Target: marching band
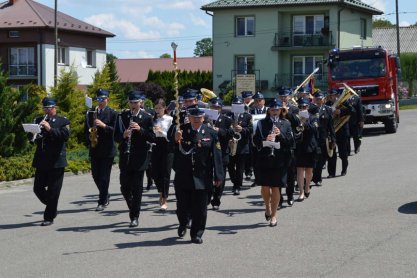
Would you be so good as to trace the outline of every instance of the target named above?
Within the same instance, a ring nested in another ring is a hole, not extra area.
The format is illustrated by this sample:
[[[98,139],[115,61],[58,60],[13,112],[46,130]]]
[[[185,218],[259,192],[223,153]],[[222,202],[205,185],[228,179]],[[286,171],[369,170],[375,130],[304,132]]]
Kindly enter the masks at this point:
[[[116,141],[119,148],[120,189],[129,209],[130,228],[139,226],[144,174],[152,161],[152,177],[159,193],[159,205],[162,212],[168,210],[168,204],[171,170],[175,171],[174,186],[177,205],[176,210],[179,223],[178,236],[184,238],[188,226],[192,243],[201,243],[207,220],[207,208],[210,204],[213,210],[219,210],[228,171],[232,185],[232,195],[239,195],[243,185],[245,170],[255,173],[253,180],[246,171],[247,180],[253,181],[251,187],[260,186],[265,208],[265,218],[273,228],[278,222],[277,212],[283,203],[282,188],[286,189],[287,204],[290,208],[294,203],[294,191],[299,190],[298,202],[310,196],[311,183],[322,186],[322,172],[327,163],[328,179],[336,176],[337,155],[342,161],[341,177],[347,174],[350,136],[354,137],[354,153],[359,152],[361,130],[363,122],[360,99],[347,87],[340,97],[340,90],[316,91],[310,96],[298,87],[296,105],[290,88],[284,87],[280,89],[276,98],[266,104],[262,92],[243,92],[243,97],[236,96],[232,102],[232,111],[224,111],[223,100],[213,96],[204,107],[198,104],[198,90],[188,90],[183,94],[181,106],[166,105],[164,100],[158,99],[154,104],[154,111],[147,111],[142,107],[146,96],[142,91],[131,91],[128,95],[129,108],[119,113],[108,107],[109,92],[100,88],[96,93],[97,107],[86,112],[85,137],[89,146],[93,179],[99,191],[97,211],[103,211],[110,202],[109,186],[111,169],[116,152]],[[56,115],[56,99],[44,98],[43,103],[46,117],[39,117],[34,121],[42,128],[42,132],[29,138],[37,147],[33,163],[36,169],[34,189],[36,195],[46,205],[43,226],[51,225],[57,214],[57,206],[65,164],[65,143],[69,135],[69,120]]]

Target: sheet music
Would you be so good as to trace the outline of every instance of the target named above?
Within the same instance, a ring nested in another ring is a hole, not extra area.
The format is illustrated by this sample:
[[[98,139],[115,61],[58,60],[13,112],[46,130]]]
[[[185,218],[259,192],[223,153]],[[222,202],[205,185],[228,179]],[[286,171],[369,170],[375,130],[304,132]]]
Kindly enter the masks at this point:
[[[232,104],[231,112],[234,113],[244,113],[245,111],[245,105],[243,104]]]
[[[37,124],[22,124],[23,127],[25,132],[30,133],[28,132],[35,134],[40,133],[41,131],[41,129],[39,125]]]
[[[257,133],[256,132],[258,121],[265,118],[266,116],[266,114],[255,114],[257,115],[252,115],[253,125],[253,134]]]
[[[275,149],[280,149],[280,142],[267,141],[263,141],[263,147],[273,147]]]
[[[307,110],[303,110],[299,112],[300,117],[307,119],[309,118],[309,114]]]
[[[92,98],[91,98],[86,95],[85,98],[85,103],[87,107],[91,109],[93,106]]]
[[[212,109],[204,108],[205,113],[208,118],[212,120],[216,121],[219,115],[219,111],[217,110]]]

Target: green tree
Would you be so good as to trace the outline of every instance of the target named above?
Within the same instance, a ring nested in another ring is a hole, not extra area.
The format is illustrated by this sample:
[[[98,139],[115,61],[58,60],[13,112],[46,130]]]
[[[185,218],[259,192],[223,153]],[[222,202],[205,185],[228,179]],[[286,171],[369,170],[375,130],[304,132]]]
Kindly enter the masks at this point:
[[[201,40],[196,42],[196,47],[194,51],[194,55],[197,56],[201,57],[204,56],[212,56],[213,54],[213,43],[211,38],[205,38]]]
[[[373,28],[389,27],[393,27],[397,25],[391,23],[389,20],[381,19],[376,19],[374,20],[373,21]]]
[[[402,79],[406,81],[408,83],[409,89],[409,96],[411,97],[413,94],[413,81],[417,79],[417,53],[401,53],[400,59],[401,61],[401,67]]]
[[[118,58],[114,55],[110,53],[107,53],[106,56],[106,61],[107,63],[111,61],[113,61]]]
[[[171,58],[171,55],[167,53],[165,53],[161,55],[160,58]]]

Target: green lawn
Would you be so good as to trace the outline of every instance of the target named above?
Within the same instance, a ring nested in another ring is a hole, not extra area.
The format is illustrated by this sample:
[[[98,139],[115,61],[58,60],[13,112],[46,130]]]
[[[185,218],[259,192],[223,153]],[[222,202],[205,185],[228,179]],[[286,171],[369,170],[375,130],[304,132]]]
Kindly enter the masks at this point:
[[[399,108],[400,110],[404,110],[417,109],[417,104],[412,104],[414,105],[410,105],[400,106]]]

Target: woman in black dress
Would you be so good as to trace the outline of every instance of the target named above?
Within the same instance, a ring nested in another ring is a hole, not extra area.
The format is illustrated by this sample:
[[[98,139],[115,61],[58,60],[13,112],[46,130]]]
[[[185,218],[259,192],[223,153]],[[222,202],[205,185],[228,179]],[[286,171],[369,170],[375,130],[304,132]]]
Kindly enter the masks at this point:
[[[293,137],[292,136],[292,131],[290,122],[284,118],[282,101],[274,100],[269,105],[266,117],[258,122],[256,130],[253,140],[258,152],[257,155],[257,164],[259,168],[259,183],[261,186],[261,192],[265,205],[265,219],[270,222],[270,227],[277,226],[277,211],[280,198],[280,187],[286,187],[287,179],[287,171]],[[264,146],[269,142],[277,143],[273,146]]]
[[[316,156],[316,152],[319,148],[318,141],[318,116],[317,118],[318,109],[314,109],[315,104],[310,104],[309,100],[302,98],[298,99],[299,110],[299,115],[303,128],[302,139],[297,142],[295,156],[296,156],[297,182],[300,193],[298,201],[302,201],[310,196],[310,184],[312,179]],[[308,106],[312,106],[311,110]]]

